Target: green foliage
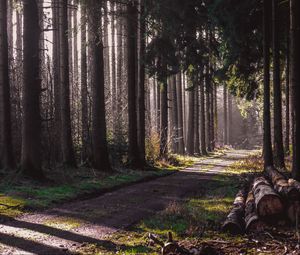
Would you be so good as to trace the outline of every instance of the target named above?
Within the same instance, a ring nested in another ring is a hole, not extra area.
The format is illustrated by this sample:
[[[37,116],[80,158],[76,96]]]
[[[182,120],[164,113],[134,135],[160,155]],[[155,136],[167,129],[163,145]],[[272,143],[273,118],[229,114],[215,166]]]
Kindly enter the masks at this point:
[[[151,136],[146,138],[145,144],[146,152],[146,159],[150,164],[154,164],[159,160],[160,154],[160,138],[158,133],[156,132],[151,132]]]
[[[219,0],[191,0],[187,1],[173,0],[167,0],[153,1],[145,0],[146,10],[146,15],[148,27],[148,33],[151,40],[147,49],[147,66],[150,76],[156,75],[159,81],[166,83],[166,78],[180,70],[187,71],[192,82],[191,88],[195,86],[196,77],[202,73],[204,65],[210,60],[211,68],[210,75],[215,78],[214,81],[221,84],[225,82],[229,87],[232,93],[248,100],[259,97],[259,85],[261,81],[262,57],[262,16],[261,1],[257,0],[243,1],[239,1],[231,0],[227,1]]]

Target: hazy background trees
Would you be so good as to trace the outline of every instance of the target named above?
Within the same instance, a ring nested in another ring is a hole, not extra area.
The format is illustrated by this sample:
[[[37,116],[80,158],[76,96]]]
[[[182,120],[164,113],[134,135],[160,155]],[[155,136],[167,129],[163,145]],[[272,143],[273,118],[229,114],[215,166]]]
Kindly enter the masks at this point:
[[[280,167],[284,166],[283,158],[284,152],[289,153],[289,141],[294,141],[294,152],[297,145],[297,104],[294,98],[297,94],[295,60],[297,35],[294,31],[298,21],[293,20],[296,3],[288,1],[280,6],[278,0],[264,0],[263,5],[257,0],[239,3],[237,12],[231,10],[231,1],[218,1],[130,0],[122,2],[112,0],[94,1],[60,0],[42,1],[24,0],[1,1],[0,40],[1,63],[0,67],[1,167],[13,168],[20,163],[25,173],[37,178],[42,177],[42,168],[89,166],[102,171],[125,165],[141,169],[159,158],[168,159],[170,153],[203,155],[225,145],[234,147],[249,148],[260,145],[264,134],[264,153],[266,165],[273,164],[272,145],[274,140],[274,162]],[[283,15],[284,22],[278,23],[278,15]],[[262,10],[264,10],[264,27],[262,23]],[[291,31],[289,12],[291,7]]]

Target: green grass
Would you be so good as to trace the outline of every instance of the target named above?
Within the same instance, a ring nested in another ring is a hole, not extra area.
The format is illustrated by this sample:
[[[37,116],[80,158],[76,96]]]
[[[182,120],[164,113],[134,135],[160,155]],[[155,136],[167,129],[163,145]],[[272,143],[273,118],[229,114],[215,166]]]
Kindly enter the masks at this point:
[[[256,154],[244,160],[235,163],[219,175],[207,181],[202,183],[196,195],[185,201],[171,203],[164,211],[140,222],[130,229],[116,233],[109,237],[109,240],[115,243],[117,247],[93,246],[92,253],[99,254],[114,254],[118,251],[121,254],[159,254],[160,248],[156,246],[148,246],[148,233],[152,233],[158,236],[161,240],[166,241],[168,232],[172,232],[174,239],[178,241],[185,240],[200,242],[208,242],[212,240],[218,240],[241,246],[248,240],[242,236],[231,236],[220,231],[221,224],[225,219],[232,207],[233,201],[241,183],[241,179],[251,168],[255,173],[261,171],[261,164],[260,157]]]
[[[44,221],[43,224],[44,225],[52,227],[59,229],[66,230],[66,231],[74,229],[79,227],[84,224],[84,221],[81,221],[81,220],[69,217],[56,217],[55,219],[47,220]]]
[[[149,177],[157,177],[164,176],[170,173],[170,170],[162,169],[147,171],[122,170],[111,175],[98,174],[85,172],[88,169],[82,169],[83,175],[81,175],[81,171],[77,169],[75,174],[70,171],[69,179],[63,182],[69,184],[64,184],[60,182],[60,177],[58,177],[56,181],[50,184],[43,184],[29,180],[20,178],[16,180],[9,181],[7,177],[0,185],[0,215],[15,217],[29,210],[44,209],[54,205],[75,199],[81,196],[87,195],[103,191],[126,184],[133,183]]]
[[[155,246],[149,246],[147,237],[149,232],[156,235],[162,240],[166,241],[168,232],[172,232],[173,236],[175,240],[194,239],[209,240],[213,238],[226,238],[233,242],[241,242],[242,238],[238,237],[234,238],[218,232],[221,223],[225,218],[230,210],[238,188],[238,177],[224,175],[220,178],[215,178],[206,182],[199,190],[198,194],[185,202],[178,202],[170,204],[166,210],[154,216],[142,221],[130,229],[125,231],[121,231],[108,238],[117,245],[117,248],[94,247],[94,251],[98,251],[98,254],[113,254],[117,251],[121,251],[120,254],[157,254],[160,248]],[[135,249],[130,248],[135,245]]]
[[[121,169],[111,174],[97,172],[89,168],[65,169],[64,168],[45,171],[47,176],[52,181],[48,184],[36,182],[32,180],[26,179],[21,175],[17,173],[1,173],[3,176],[0,186],[0,215],[15,217],[20,215],[25,212],[32,210],[38,210],[48,208],[54,205],[66,202],[84,196],[88,196],[94,193],[98,193],[124,185],[141,181],[147,178],[164,176],[171,173],[170,171],[174,171],[182,169],[193,164],[194,161],[189,158],[183,157],[178,157],[171,161],[160,163],[159,167],[153,168],[150,170],[142,171],[126,169]]]

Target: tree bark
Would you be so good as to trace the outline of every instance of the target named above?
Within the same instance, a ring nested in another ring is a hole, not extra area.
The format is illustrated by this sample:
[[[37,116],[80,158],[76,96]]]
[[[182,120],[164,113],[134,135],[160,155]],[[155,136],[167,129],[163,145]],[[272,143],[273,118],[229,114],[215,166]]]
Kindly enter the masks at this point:
[[[295,187],[294,187],[290,185],[289,184],[286,178],[276,169],[272,167],[267,167],[266,169],[266,173],[271,181],[276,192],[279,194],[283,197],[289,200],[297,200],[300,194]]]
[[[273,90],[274,94],[273,98],[274,122],[274,157],[276,164],[279,168],[285,168],[284,157],[283,141],[282,132],[282,96],[281,89],[280,64],[279,41],[279,29],[278,4],[278,0],[272,0],[272,10],[273,16],[272,14],[273,21],[272,19],[273,33]]]
[[[116,135],[119,137],[121,133],[122,127],[122,123],[124,123],[122,111],[123,99],[123,94],[122,96],[123,88],[123,71],[122,73],[124,62],[124,56],[123,51],[124,43],[123,45],[124,28],[124,24],[123,26],[124,21],[122,4],[117,4],[117,24],[116,28],[117,36],[117,54],[116,83],[117,88],[116,95],[116,101],[117,99],[116,105],[117,113],[116,111],[117,117],[116,122],[116,126],[115,131],[116,129]]]
[[[59,29],[60,31],[59,20],[59,0],[53,0],[53,6],[52,10],[53,14],[53,45],[52,60],[53,58],[52,64],[53,64],[52,68],[53,76],[54,98],[54,130],[53,135],[54,157],[56,161],[61,161],[61,146],[60,142],[62,138],[61,137],[61,123],[60,100],[60,93],[61,89],[60,78],[60,34]]]
[[[263,5],[263,43],[264,65],[264,109],[263,114],[264,130],[263,135],[264,133],[263,146],[264,164],[265,168],[269,166],[273,166],[273,157],[271,137],[271,133],[270,100],[270,18],[271,0],[264,0]]]
[[[115,14],[115,5],[116,5],[114,1],[110,1],[111,9],[111,43],[112,41],[111,57],[112,61],[111,66],[111,88],[112,108],[112,115],[113,131],[114,137],[116,136],[116,132],[117,112],[117,108],[116,106],[117,96],[116,85],[117,87],[116,80],[116,45],[115,30],[116,32],[115,19],[116,15]]]
[[[14,83],[15,91],[12,95],[12,100],[14,100],[16,105],[15,120],[12,124],[14,128],[14,135],[13,135],[15,147],[14,146],[14,151],[16,154],[15,160],[21,159],[22,143],[22,130],[19,126],[19,123],[22,123],[22,93],[24,76],[23,75],[23,48],[22,17],[22,11],[18,8],[16,11],[16,46],[17,50],[15,64]]]
[[[155,77],[155,82],[156,96],[155,100],[157,101],[157,110],[156,114],[157,120],[157,133],[160,134],[161,126],[161,93],[160,93],[161,91],[160,86],[161,86],[156,78]]]
[[[195,123],[194,125],[195,115],[195,93],[194,88],[193,88],[188,91],[188,105],[189,103],[188,110],[188,118],[187,137],[187,154],[190,155],[194,155],[194,139],[195,131],[194,133]]]
[[[206,83],[205,81],[206,87],[206,92],[205,90],[206,98],[206,123],[207,141],[207,151],[210,152],[212,151],[212,138],[211,133],[212,135],[211,128],[211,87],[210,74],[209,65],[207,62],[206,69],[205,77]]]
[[[279,196],[273,189],[268,181],[263,177],[259,177],[254,180],[253,189],[253,191],[255,199],[255,202],[257,213],[261,218],[266,220],[275,219],[277,215],[278,217],[283,211],[283,205],[281,200]]]
[[[146,134],[145,121],[145,114],[146,110],[145,103],[145,71],[146,65],[145,67],[146,45],[146,30],[145,11],[144,0],[139,0],[140,13],[139,18],[139,25],[138,29],[139,35],[138,40],[139,38],[139,56],[138,63],[139,67],[138,92],[138,147],[139,157],[143,166],[145,163],[145,138]]]
[[[245,229],[245,223],[244,216],[245,208],[245,204],[247,196],[245,190],[240,190],[237,194],[235,200],[233,204],[233,208],[232,208],[223,225],[222,228],[223,231],[228,232],[234,235],[240,234],[244,233]]]
[[[111,91],[111,70],[110,57],[109,38],[110,31],[109,30],[109,20],[108,5],[110,1],[106,0],[103,3],[103,16],[104,14],[103,20],[104,24],[103,25],[103,33],[104,31],[103,37],[104,47],[105,75],[105,88],[107,91]],[[109,100],[112,102],[109,102],[113,105],[114,103],[112,99],[112,95],[110,95]]]
[[[218,126],[218,97],[217,99],[218,95],[218,88],[216,84],[215,83],[214,96],[214,101],[215,99],[214,108],[215,108],[214,111],[214,117],[215,115],[214,119],[215,131],[215,136],[214,147],[215,147],[218,141],[218,133],[219,135],[218,129],[219,131]]]
[[[211,75],[210,73],[210,77],[211,87],[210,91],[211,97],[210,95],[211,100],[210,102],[211,120],[210,124],[211,136],[211,150],[214,150],[215,148],[215,123],[214,116],[215,118],[214,111],[214,102],[215,104],[214,95],[214,84],[213,84]]]
[[[256,211],[255,200],[254,195],[252,189],[251,189],[248,194],[246,202],[245,212],[245,216],[246,230],[247,233],[260,231],[264,229],[265,225],[259,218]]]
[[[73,23],[74,21],[73,28],[74,32],[73,49],[74,60],[73,71],[73,75],[74,83],[73,87],[74,107],[73,112],[74,116],[73,119],[74,123],[75,137],[74,139],[76,144],[79,146],[81,142],[80,127],[80,107],[78,107],[78,100],[80,97],[79,75],[79,71],[78,44],[78,20],[77,15],[79,4],[79,0],[74,0],[73,3],[74,7],[73,8]]]
[[[289,33],[288,31],[287,38],[287,46],[286,44],[287,49],[286,54],[286,122],[285,143],[285,152],[288,156],[290,153],[290,54],[290,38]],[[289,16],[288,19],[289,21]]]
[[[89,156],[89,136],[90,138],[89,131],[89,125],[88,102],[88,96],[87,73],[87,35],[86,37],[87,29],[87,16],[86,3],[81,3],[81,114],[82,146],[82,160],[86,162]]]
[[[135,168],[139,168],[143,167],[143,163],[140,157],[140,153],[138,143],[138,127],[137,123],[138,119],[137,112],[137,98],[136,100],[137,92],[137,62],[136,64],[137,58],[137,1],[133,0],[128,4],[127,32],[127,46],[128,56],[127,61],[128,83],[128,118],[129,130],[128,128],[129,136],[129,141],[128,162],[131,167]]]
[[[232,131],[233,123],[233,101],[231,93],[228,93],[228,142],[232,147],[233,143],[233,129]]]
[[[195,139],[194,146],[194,150],[195,154],[200,155],[200,141],[199,130],[200,132],[199,123],[199,116],[200,118],[199,109],[199,87],[197,83],[197,86],[195,88],[195,115],[194,119],[195,119],[194,123],[195,125],[194,130],[195,134],[194,135]],[[198,83],[198,80],[197,81]]]
[[[15,167],[13,154],[12,135],[11,115],[10,100],[10,90],[9,67],[9,55],[8,40],[7,17],[7,2],[7,0],[0,1],[0,64],[0,132],[1,130],[0,139],[1,146],[0,157],[0,167],[7,169],[11,169]]]
[[[223,134],[224,145],[228,145],[228,100],[227,102],[228,97],[227,88],[225,84],[224,83],[223,92],[223,100],[224,104],[223,102],[224,116],[224,136]]]
[[[203,155],[207,155],[206,144],[206,129],[205,122],[206,124],[205,111],[205,100],[204,83],[203,79],[201,79],[200,84],[200,115],[201,115],[200,119],[201,131],[200,129],[201,145],[201,154]]]
[[[160,92],[160,156],[161,158],[165,158],[167,156],[168,152],[168,87],[166,79],[161,85]]]
[[[41,126],[40,103],[40,96],[41,86],[39,76],[39,72],[40,68],[39,63],[39,40],[40,36],[39,19],[39,13],[37,1],[33,0],[23,0],[24,8],[23,6],[24,20],[24,59],[23,72],[24,76],[23,97],[23,112],[22,135],[22,155],[21,166],[24,174],[36,179],[40,179],[45,178],[42,171],[41,146]]]
[[[76,167],[76,163],[73,146],[71,125],[70,106],[70,91],[69,68],[69,52],[68,35],[66,32],[68,29],[68,3],[64,0],[60,0],[59,16],[59,20],[60,46],[60,104],[61,130],[61,144],[63,163],[65,166],[72,167]]]
[[[291,42],[290,56],[291,66],[291,83],[293,96],[296,100],[295,99],[293,103],[294,119],[294,128],[295,126],[294,135],[294,141],[293,159],[292,174],[294,179],[300,182],[300,159],[299,155],[300,141],[300,101],[298,100],[300,97],[300,73],[298,69],[300,65],[300,46],[299,48],[300,42],[300,2],[296,0],[290,0],[290,10],[291,20],[290,18],[291,26],[291,34],[290,38]]]
[[[89,45],[90,45],[91,61],[91,77],[92,99],[92,147],[93,149],[92,164],[95,169],[105,171],[111,171],[111,167],[110,165],[107,144],[106,132],[105,105],[105,101],[104,90],[105,86],[104,75],[104,62],[102,33],[99,27],[103,26],[101,20],[102,15],[101,10],[102,5],[102,1],[96,0],[89,0],[88,11],[89,21],[88,25],[89,25],[90,40]]]
[[[182,155],[183,155],[185,151],[184,140],[183,120],[183,111],[182,92],[182,76],[181,72],[179,72],[176,77],[177,100],[177,104],[178,110],[177,108],[178,118],[178,153]]]
[[[172,127],[173,131],[172,142],[172,149],[173,153],[178,153],[179,149],[179,143],[178,145],[179,137],[179,133],[178,122],[179,124],[178,117],[178,109],[177,92],[176,79],[176,75],[173,75],[171,78],[171,84],[172,102],[172,108],[171,106],[172,112]]]

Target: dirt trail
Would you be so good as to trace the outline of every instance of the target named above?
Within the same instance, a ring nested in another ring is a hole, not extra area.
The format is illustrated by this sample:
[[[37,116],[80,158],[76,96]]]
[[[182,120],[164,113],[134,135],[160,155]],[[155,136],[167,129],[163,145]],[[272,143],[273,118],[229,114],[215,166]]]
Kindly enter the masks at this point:
[[[39,213],[32,214],[28,214],[18,218],[8,220],[0,224],[0,254],[70,254],[86,243],[99,243],[114,246],[114,244],[108,241],[103,241],[104,237],[120,229],[123,229],[167,207],[169,203],[179,200],[185,199],[192,195],[201,185],[204,182],[220,172],[235,161],[246,157],[252,151],[237,150],[239,151],[230,151],[218,158],[208,158],[204,160],[200,160],[193,166],[170,176],[164,177],[144,183],[137,184],[100,196],[97,198],[69,203],[56,208]]]

